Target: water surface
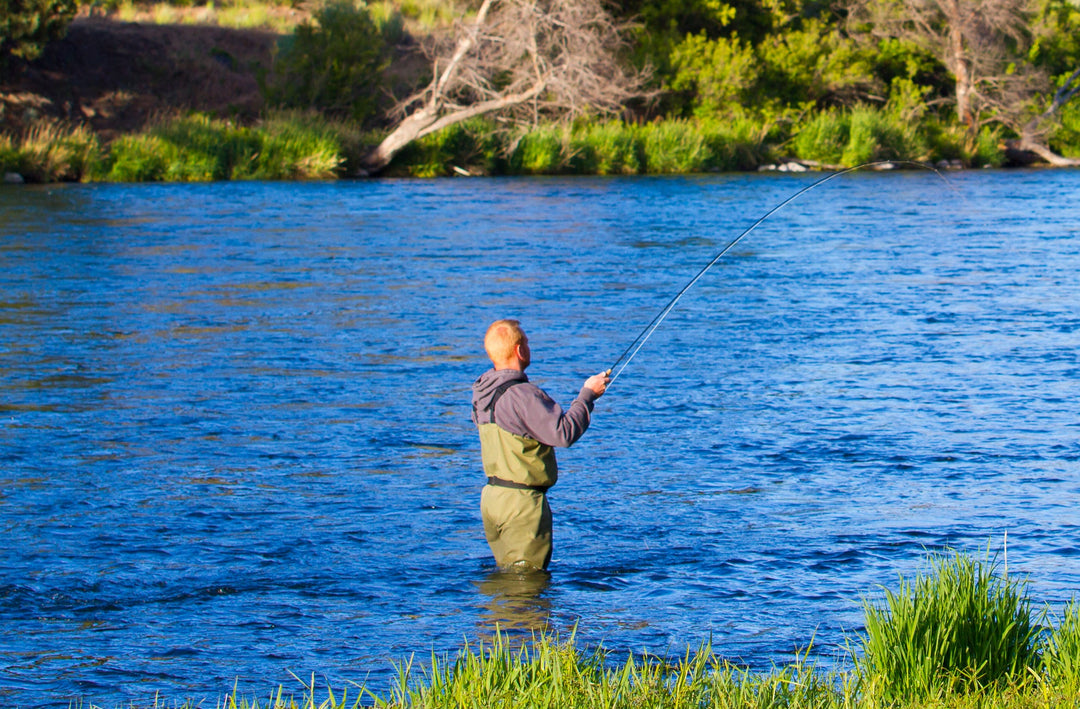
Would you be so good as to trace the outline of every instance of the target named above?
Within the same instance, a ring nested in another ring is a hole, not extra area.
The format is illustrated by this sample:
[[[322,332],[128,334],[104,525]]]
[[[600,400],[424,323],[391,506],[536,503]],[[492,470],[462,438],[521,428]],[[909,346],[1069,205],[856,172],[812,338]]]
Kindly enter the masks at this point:
[[[1032,597],[1056,611],[1078,588],[1080,264],[1080,172],[1076,171],[984,171],[937,176],[928,172],[846,175],[810,192],[741,241],[686,297],[599,403],[588,435],[560,455],[561,481],[551,495],[557,543],[549,581],[495,574],[479,523],[479,443],[469,419],[469,385],[486,367],[481,334],[496,317],[520,317],[531,337],[534,380],[567,405],[586,376],[609,366],[666,301],[741,230],[815,177],[746,175],[616,179],[590,178],[24,187],[0,190],[0,584],[0,698],[10,706],[65,705],[75,697],[107,706],[164,698],[214,701],[232,688],[262,698],[279,685],[300,693],[299,677],[387,692],[395,661],[455,651],[501,627],[524,633],[545,626],[613,650],[677,655],[708,639],[723,656],[765,669],[813,640],[819,661],[833,663],[861,622],[860,599],[922,568],[926,549],[1008,550],[1009,573],[1030,574]]]

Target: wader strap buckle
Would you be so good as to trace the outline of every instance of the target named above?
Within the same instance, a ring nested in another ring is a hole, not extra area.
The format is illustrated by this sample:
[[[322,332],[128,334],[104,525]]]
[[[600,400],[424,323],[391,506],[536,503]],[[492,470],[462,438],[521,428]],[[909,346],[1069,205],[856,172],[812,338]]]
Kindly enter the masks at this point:
[[[550,486],[529,485],[505,480],[495,477],[487,477],[487,483],[492,486],[523,490],[529,490],[542,493],[546,493]]]

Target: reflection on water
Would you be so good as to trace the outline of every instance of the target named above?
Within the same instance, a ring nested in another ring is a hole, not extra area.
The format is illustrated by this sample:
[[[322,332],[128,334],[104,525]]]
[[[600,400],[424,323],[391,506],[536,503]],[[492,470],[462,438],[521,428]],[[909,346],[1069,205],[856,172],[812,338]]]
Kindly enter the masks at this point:
[[[477,627],[481,638],[490,639],[497,632],[522,633],[540,632],[548,630],[551,611],[551,600],[547,593],[551,578],[550,573],[538,570],[516,570],[511,568],[494,570],[476,585],[485,598],[481,601]]]

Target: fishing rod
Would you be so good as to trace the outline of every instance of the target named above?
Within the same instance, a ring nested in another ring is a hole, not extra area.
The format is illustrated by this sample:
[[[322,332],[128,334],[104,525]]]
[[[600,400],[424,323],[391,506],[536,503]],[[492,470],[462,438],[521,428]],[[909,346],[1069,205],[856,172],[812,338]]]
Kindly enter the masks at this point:
[[[705,265],[654,317],[622,353],[612,366],[607,370],[609,374],[614,371],[608,386],[615,381],[677,304],[686,292],[692,287],[728,252],[762,223],[781,209],[807,192],[838,177],[864,168],[887,164],[894,165],[898,164],[914,166],[934,172],[939,178],[945,179],[938,170],[928,165],[912,161],[873,161],[836,171],[804,187],[768,211],[732,240]],[[621,361],[622,365],[615,371]]]

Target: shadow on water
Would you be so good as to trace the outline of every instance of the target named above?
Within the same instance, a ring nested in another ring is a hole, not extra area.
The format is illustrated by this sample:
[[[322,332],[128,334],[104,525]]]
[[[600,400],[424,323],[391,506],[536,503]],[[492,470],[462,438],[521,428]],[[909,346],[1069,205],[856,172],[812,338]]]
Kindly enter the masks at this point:
[[[477,624],[481,640],[488,640],[498,632],[514,635],[538,633],[548,630],[551,612],[551,599],[547,592],[551,577],[549,573],[535,570],[525,571],[510,569],[497,569],[475,584],[483,597],[480,602],[481,610]]]

